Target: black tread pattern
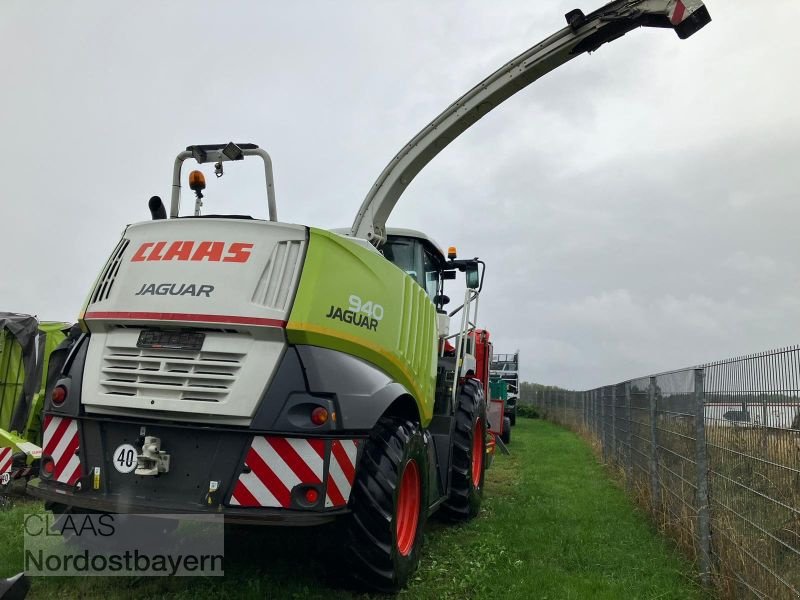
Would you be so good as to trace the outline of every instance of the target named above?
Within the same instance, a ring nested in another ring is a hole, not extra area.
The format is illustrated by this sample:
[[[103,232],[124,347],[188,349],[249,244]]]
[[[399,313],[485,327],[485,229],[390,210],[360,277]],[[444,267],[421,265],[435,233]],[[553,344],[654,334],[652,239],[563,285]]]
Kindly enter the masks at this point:
[[[358,467],[350,499],[351,514],[347,520],[345,533],[347,546],[344,558],[347,564],[349,576],[361,587],[383,592],[393,592],[404,586],[408,578],[416,568],[423,536],[424,518],[427,513],[427,455],[422,434],[418,425],[405,419],[384,416],[377,424],[366,443]],[[400,481],[400,471],[410,458],[416,459],[422,478],[422,492],[421,513],[414,547],[408,556],[399,555],[396,544],[394,515],[397,489]]]
[[[472,480],[472,445],[475,420],[481,417],[486,428],[486,414],[485,399],[480,385],[474,380],[467,380],[463,386],[459,396],[455,417],[455,427],[453,443],[451,475],[451,488],[448,498],[442,505],[440,509],[441,516],[451,521],[466,521],[476,516],[480,510],[483,488],[483,473],[481,474],[480,485],[476,489]],[[485,473],[486,462],[484,458],[483,467]]]
[[[511,440],[511,427],[512,425],[510,417],[503,417],[503,432],[501,436],[501,440],[506,444],[510,444]]]

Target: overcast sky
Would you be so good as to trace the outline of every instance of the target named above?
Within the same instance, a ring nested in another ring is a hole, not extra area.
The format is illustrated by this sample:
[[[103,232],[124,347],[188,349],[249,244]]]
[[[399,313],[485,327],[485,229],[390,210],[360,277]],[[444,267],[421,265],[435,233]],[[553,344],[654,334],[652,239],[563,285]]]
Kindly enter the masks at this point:
[[[685,42],[668,30],[638,30],[566,65],[510,99],[455,141],[418,176],[399,203],[388,225],[421,229],[465,256],[480,256],[489,264],[480,313],[500,352],[521,350],[522,379],[578,389],[693,364],[800,342],[800,284],[797,277],[798,173],[800,166],[800,38],[796,33],[800,4],[795,0],[707,0],[714,22]],[[348,226],[377,175],[403,144],[458,96],[509,59],[564,26],[563,14],[577,5],[575,0],[388,2],[37,2],[4,0],[0,5],[0,163],[2,210],[0,309],[35,314],[44,319],[74,320],[91,285],[126,223],[148,219],[147,200],[153,193],[168,198],[173,156],[188,144],[233,141],[257,142],[273,155],[279,219],[326,228]],[[221,181],[209,181],[207,210],[266,215],[260,173],[255,163],[230,167]],[[601,1],[580,5],[588,13]]]

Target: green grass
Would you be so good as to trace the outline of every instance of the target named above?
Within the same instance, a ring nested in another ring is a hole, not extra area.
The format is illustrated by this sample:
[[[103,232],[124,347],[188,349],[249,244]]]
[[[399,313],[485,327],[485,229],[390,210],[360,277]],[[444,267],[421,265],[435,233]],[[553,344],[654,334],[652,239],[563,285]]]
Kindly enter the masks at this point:
[[[686,599],[706,597],[691,579],[692,568],[667,541],[659,537],[595,461],[588,447],[575,435],[546,422],[521,419],[513,430],[512,456],[499,456],[487,475],[485,503],[480,517],[467,525],[453,526],[430,520],[421,565],[413,581],[399,597],[439,599],[490,598],[585,599]],[[134,594],[140,599],[165,597],[186,598],[200,597],[366,599],[376,597],[347,591],[329,566],[343,549],[336,546],[333,529],[300,530],[248,528],[226,538],[226,578],[36,578],[29,598],[126,598]],[[8,576],[21,569],[22,560],[20,524],[24,513],[42,509],[35,503],[23,503],[0,515],[0,576]]]

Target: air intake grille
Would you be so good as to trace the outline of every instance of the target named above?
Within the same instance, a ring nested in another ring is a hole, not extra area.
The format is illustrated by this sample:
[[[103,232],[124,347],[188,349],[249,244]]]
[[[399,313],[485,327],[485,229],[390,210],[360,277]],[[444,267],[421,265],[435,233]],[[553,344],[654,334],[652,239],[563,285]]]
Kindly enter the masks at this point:
[[[117,246],[114,252],[108,262],[92,295],[91,304],[108,299],[115,279],[118,273],[123,256],[130,242],[128,239],[122,239]]]
[[[289,306],[299,273],[303,252],[304,241],[295,240],[278,242],[275,247],[262,273],[251,300],[254,304],[283,311],[288,310]]]
[[[241,368],[246,354],[223,351],[191,351],[142,349],[123,346],[106,346],[103,358],[101,388],[103,392],[110,395],[179,400],[218,402],[225,400]]]

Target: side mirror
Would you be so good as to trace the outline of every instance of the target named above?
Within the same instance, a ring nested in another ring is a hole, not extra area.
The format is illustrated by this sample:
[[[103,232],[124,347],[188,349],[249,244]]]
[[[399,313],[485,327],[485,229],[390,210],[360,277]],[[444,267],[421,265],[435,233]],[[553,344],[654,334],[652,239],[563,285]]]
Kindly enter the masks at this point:
[[[472,289],[476,289],[480,287],[480,277],[479,268],[477,263],[469,263],[466,268],[466,287]]]
[[[443,306],[449,303],[450,302],[450,298],[446,295],[436,295],[433,299],[435,305],[439,306]]]

